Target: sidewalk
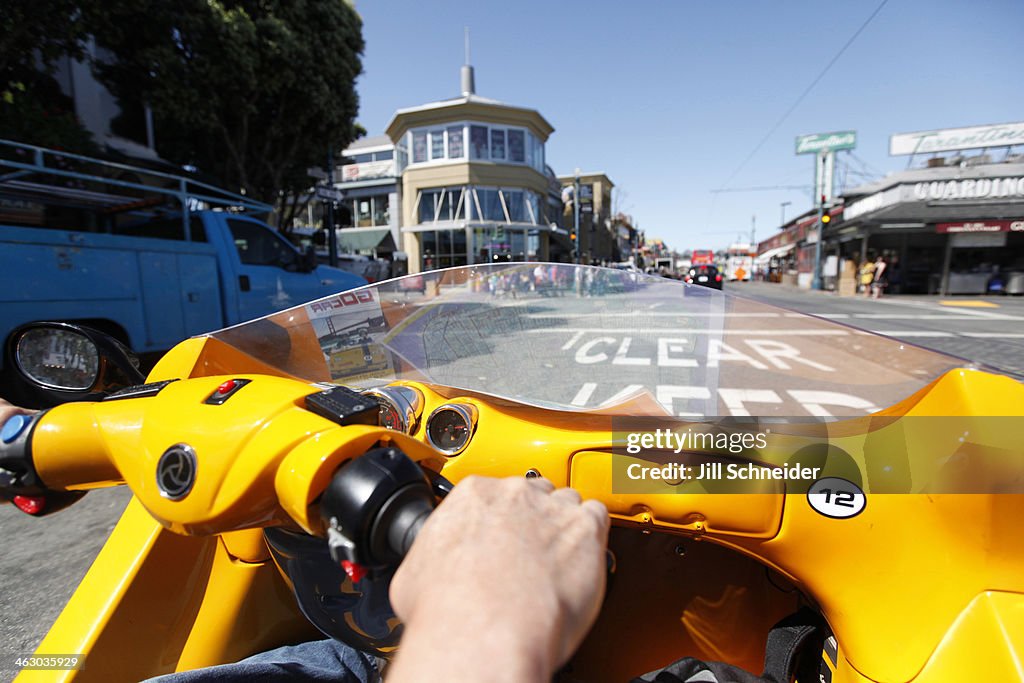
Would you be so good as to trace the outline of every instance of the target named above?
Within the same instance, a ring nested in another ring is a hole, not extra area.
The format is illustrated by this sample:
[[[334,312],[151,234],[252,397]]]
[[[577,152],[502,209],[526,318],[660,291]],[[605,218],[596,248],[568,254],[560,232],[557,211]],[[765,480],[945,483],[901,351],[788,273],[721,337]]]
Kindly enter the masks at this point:
[[[725,289],[728,293],[755,298],[782,298],[788,300],[801,297],[822,297],[836,301],[859,301],[867,303],[900,303],[912,305],[929,304],[946,306],[956,308],[1003,308],[1024,311],[1024,296],[998,295],[971,295],[887,294],[877,300],[861,296],[840,296],[833,291],[806,289],[793,285],[760,281],[750,282],[730,282]]]

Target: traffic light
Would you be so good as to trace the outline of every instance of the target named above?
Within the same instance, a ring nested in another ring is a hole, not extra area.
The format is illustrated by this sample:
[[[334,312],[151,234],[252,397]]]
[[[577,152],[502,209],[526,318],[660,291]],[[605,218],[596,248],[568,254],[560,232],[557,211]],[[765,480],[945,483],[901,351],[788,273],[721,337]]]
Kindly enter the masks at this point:
[[[577,236],[576,232],[571,232],[570,236],[572,241],[576,242]]]
[[[821,223],[824,225],[828,225],[831,221],[831,217],[828,213],[824,213],[821,217]]]

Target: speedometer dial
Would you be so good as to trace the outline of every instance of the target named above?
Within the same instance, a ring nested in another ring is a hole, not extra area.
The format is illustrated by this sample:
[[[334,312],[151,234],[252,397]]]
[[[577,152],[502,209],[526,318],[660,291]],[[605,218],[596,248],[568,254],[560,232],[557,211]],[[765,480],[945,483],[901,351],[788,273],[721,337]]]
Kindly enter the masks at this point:
[[[447,455],[456,455],[466,448],[473,434],[476,424],[476,411],[473,406],[464,404],[447,404],[436,409],[428,419],[426,427],[426,436],[431,445]]]

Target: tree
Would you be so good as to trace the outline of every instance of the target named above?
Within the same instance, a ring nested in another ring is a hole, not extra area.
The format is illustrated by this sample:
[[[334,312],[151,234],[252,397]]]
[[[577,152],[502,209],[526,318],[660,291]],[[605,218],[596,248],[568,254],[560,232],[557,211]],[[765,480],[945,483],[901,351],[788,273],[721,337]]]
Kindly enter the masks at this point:
[[[360,18],[344,0],[121,0],[90,14],[86,20],[97,45],[110,55],[93,65],[98,78],[123,102],[145,102],[153,112],[157,152],[170,162],[192,165],[217,178],[225,187],[277,205],[279,226],[288,229],[297,208],[296,197],[311,184],[305,168],[323,165],[328,149],[339,152],[355,138],[358,101],[354,83],[361,70],[362,39]]]
[[[80,0],[3,0],[0,16],[0,138],[9,138],[32,144],[88,153],[96,150],[90,135],[75,118],[73,101],[62,92],[53,76],[58,62],[62,57],[82,58],[87,33],[82,16],[85,3]]]

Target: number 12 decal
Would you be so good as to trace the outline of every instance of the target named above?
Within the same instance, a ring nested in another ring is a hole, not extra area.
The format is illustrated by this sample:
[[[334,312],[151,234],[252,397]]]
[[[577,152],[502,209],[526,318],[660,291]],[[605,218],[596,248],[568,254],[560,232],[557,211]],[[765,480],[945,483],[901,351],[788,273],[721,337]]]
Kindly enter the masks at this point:
[[[861,513],[866,508],[866,495],[860,487],[852,482],[838,477],[827,477],[814,482],[808,491],[807,498],[809,505],[820,514],[827,517],[837,519],[851,518]]]

